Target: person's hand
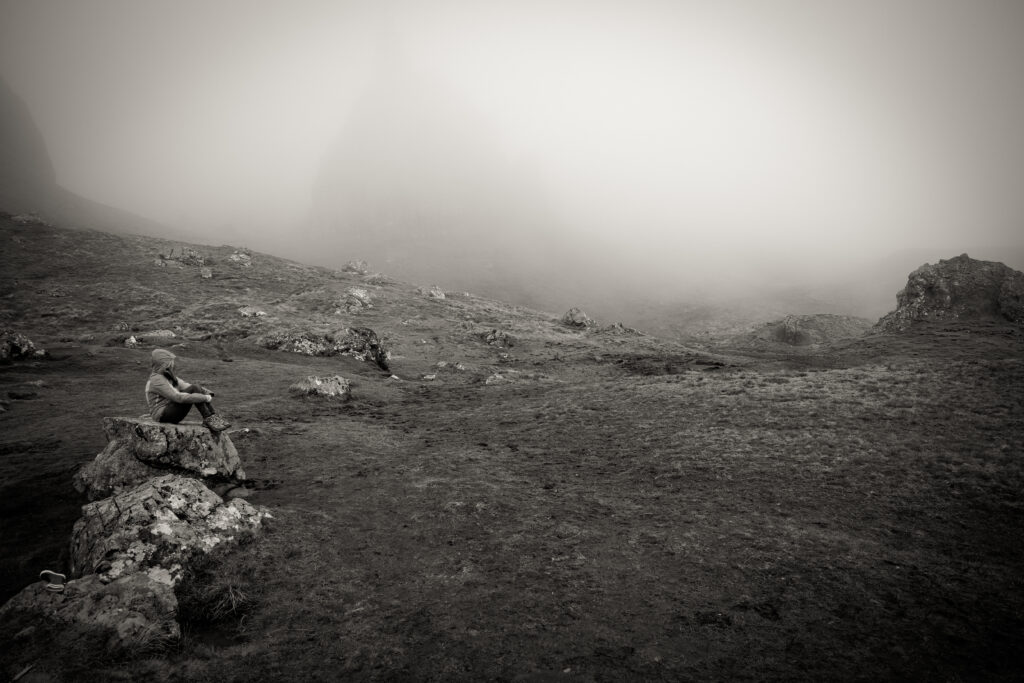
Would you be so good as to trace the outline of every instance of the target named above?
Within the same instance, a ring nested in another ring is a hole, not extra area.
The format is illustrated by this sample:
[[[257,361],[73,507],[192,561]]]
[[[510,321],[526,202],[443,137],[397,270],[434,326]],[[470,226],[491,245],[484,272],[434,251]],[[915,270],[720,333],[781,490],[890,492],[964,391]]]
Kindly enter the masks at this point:
[[[206,394],[205,397],[206,401],[204,402],[208,403],[212,402],[213,394]]]

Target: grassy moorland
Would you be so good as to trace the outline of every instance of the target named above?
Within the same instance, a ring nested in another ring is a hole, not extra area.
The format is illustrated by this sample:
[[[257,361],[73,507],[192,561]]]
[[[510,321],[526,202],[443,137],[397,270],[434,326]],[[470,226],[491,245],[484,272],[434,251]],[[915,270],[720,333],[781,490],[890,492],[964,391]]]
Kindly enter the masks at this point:
[[[823,680],[1015,680],[1024,675],[1024,507],[1024,335],[998,323],[955,323],[895,336],[871,335],[810,347],[717,345],[714,352],[621,329],[571,330],[549,315],[463,294],[432,300],[410,285],[303,266],[255,254],[249,267],[229,260],[232,248],[204,249],[214,277],[202,279],[197,267],[154,266],[169,242],[1,223],[0,326],[16,328],[50,351],[52,359],[0,367],[0,397],[14,391],[0,422],[0,600],[16,593],[45,567],[60,567],[80,501],[70,486],[71,473],[103,448],[101,416],[140,413],[150,345],[125,349],[124,336],[169,328],[182,375],[214,387],[222,410],[241,430],[232,435],[257,490],[250,499],[275,515],[267,533],[198,567],[179,593],[185,635],[180,642],[114,662],[97,653],[70,653],[55,675],[66,680]],[[392,378],[367,362],[347,357],[313,357],[262,348],[261,339],[286,332],[322,333],[352,325],[374,328],[392,350]],[[343,405],[290,398],[287,386],[308,375],[337,373],[353,380],[354,398]],[[365,287],[374,307],[345,310],[345,291]],[[0,656],[0,675],[11,677],[27,665]],[[494,328],[512,336],[505,344],[489,345],[483,335]],[[243,318],[241,306],[255,306],[267,315]]]

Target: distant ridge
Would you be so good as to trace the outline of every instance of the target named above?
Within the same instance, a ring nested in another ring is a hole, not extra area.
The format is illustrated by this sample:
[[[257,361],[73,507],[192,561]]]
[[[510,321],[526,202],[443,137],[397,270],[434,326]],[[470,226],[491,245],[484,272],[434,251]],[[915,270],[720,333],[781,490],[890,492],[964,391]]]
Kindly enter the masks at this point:
[[[168,237],[171,229],[152,220],[84,198],[60,186],[57,182],[53,164],[41,133],[32,118],[27,105],[0,79],[0,149],[4,150],[0,158],[0,210],[15,214],[30,213],[47,222],[73,228],[84,228],[143,234]]]

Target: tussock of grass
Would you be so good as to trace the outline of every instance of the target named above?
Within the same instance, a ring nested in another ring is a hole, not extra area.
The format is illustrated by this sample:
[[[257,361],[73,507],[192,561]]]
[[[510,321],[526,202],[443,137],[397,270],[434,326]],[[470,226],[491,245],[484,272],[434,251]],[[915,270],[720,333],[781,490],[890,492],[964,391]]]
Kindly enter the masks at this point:
[[[211,553],[197,557],[189,567],[176,590],[179,606],[179,621],[186,630],[197,625],[219,624],[226,621],[238,621],[259,602],[262,591],[260,585],[253,580],[253,564],[259,560],[259,551],[253,536],[247,536],[238,540],[238,546],[228,546],[216,549]]]

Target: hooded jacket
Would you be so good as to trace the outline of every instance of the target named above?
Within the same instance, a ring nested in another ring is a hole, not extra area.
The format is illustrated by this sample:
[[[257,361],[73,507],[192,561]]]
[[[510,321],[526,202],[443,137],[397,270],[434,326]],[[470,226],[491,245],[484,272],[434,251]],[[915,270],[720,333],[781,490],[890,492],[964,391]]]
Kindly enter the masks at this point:
[[[152,419],[159,421],[160,416],[166,406],[170,403],[184,403],[193,404],[206,402],[206,393],[182,393],[192,385],[184,380],[175,376],[169,371],[176,356],[172,353],[163,349],[156,349],[152,352],[151,373],[145,386],[145,395]],[[168,376],[174,378],[173,382]]]

